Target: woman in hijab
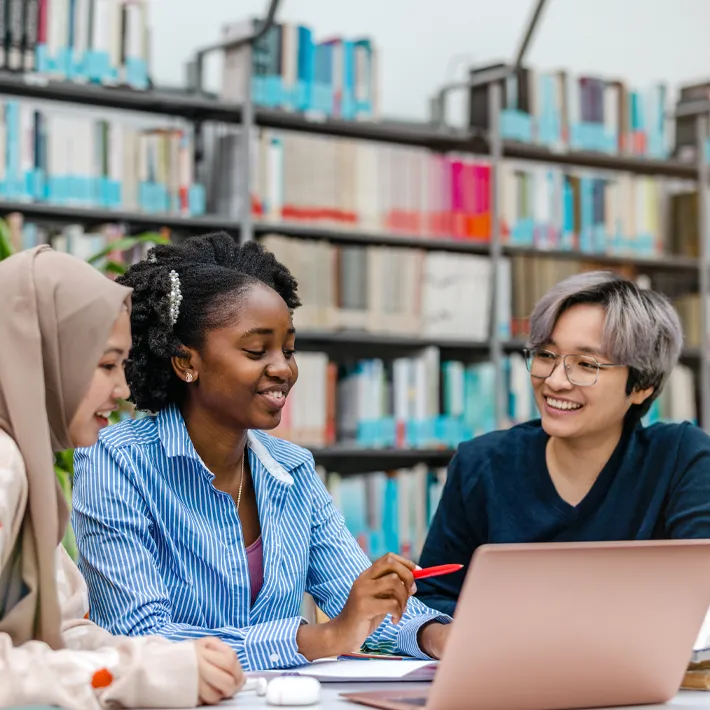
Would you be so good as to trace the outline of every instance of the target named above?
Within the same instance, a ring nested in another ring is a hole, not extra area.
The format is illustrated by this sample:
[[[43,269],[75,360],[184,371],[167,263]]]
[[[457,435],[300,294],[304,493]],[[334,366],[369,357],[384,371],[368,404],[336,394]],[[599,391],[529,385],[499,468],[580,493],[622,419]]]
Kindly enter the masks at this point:
[[[129,313],[131,289],[116,284],[79,259],[42,246],[18,254],[0,262],[0,342],[3,348],[0,357],[0,707],[44,703],[68,709],[114,707],[193,707],[198,703],[213,703],[234,695],[245,679],[233,650],[213,637],[175,643],[156,637],[133,638],[115,637],[86,620],[88,609],[86,588],[79,572],[60,544],[68,520],[67,507],[53,470],[53,452],[73,447],[92,445],[120,399],[128,396],[123,367],[131,342]]]

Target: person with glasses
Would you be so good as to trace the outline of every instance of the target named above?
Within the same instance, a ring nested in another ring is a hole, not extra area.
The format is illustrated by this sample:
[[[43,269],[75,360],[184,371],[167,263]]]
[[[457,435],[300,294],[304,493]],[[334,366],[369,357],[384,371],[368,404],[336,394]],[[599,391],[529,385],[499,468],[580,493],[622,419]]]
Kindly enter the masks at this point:
[[[461,572],[419,581],[417,597],[430,607],[452,615],[474,550],[484,543],[505,543],[710,538],[710,437],[690,422],[644,425],[641,420],[661,391],[679,357],[682,344],[682,330],[677,313],[664,296],[611,273],[598,271],[577,274],[557,284],[536,304],[530,319],[530,336],[525,355],[540,419],[482,435],[460,445],[448,468],[446,483],[419,562],[422,567],[446,563],[463,563]]]

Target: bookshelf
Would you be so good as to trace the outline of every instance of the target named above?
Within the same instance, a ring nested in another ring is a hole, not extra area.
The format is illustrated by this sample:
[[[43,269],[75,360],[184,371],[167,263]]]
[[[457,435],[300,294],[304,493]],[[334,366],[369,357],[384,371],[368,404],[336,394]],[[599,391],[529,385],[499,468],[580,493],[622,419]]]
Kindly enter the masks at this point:
[[[427,148],[434,151],[463,151],[479,155],[493,155],[493,167],[506,158],[535,161],[686,179],[697,178],[699,167],[671,160],[665,161],[581,152],[558,153],[539,146],[522,144],[424,125],[418,127],[374,122],[351,122],[333,119],[318,120],[295,114],[258,108],[253,111],[254,126]],[[222,103],[212,97],[173,92],[145,91],[82,85],[59,81],[43,81],[0,72],[0,94],[30,99],[175,116],[199,122],[239,123],[244,115],[241,106]],[[427,250],[484,255],[491,258],[494,270],[503,256],[543,254],[550,257],[612,264],[629,263],[629,256],[560,250],[545,250],[502,242],[499,223],[494,219],[489,243],[441,237],[429,238],[420,236],[295,223],[281,223],[254,220],[252,234],[258,238],[268,234],[278,234],[296,239],[322,240],[330,243],[406,247]],[[243,221],[216,216],[192,217],[78,207],[19,201],[2,201],[0,207],[1,213],[22,212],[27,218],[42,222],[95,224],[108,221],[124,223],[133,230],[166,227],[183,236],[221,229],[243,239]],[[304,334],[300,337],[301,347],[326,347],[332,350],[338,345],[350,348],[370,345],[370,351],[393,352],[424,347],[433,340],[345,332]],[[476,343],[439,343],[442,349],[476,357],[488,356],[498,370],[501,356],[518,348],[519,342],[501,342],[492,337],[487,341]],[[690,257],[665,255],[661,257],[633,257],[633,263],[646,270],[698,275],[698,261]],[[693,359],[706,359],[696,350]],[[495,200],[496,181],[491,182]]]
[[[170,91],[158,89],[147,91],[79,84],[0,72],[0,95],[97,107],[184,118],[192,121],[242,124],[243,108],[241,104],[223,102],[208,93]],[[304,115],[256,107],[253,112],[254,125],[259,127],[425,148],[440,152],[457,151],[481,155],[491,155],[491,141],[479,133],[438,127],[428,124],[414,125],[404,122],[388,121],[376,122],[362,121],[358,122]],[[546,147],[502,140],[502,157],[507,158],[628,172],[638,174],[693,179],[697,178],[697,166],[680,161],[610,155],[584,151],[556,152]],[[691,108],[683,108],[683,115],[687,115]],[[699,101],[694,110],[705,106]]]
[[[241,232],[241,222],[214,215],[191,217],[178,215],[55,205],[49,203],[0,200],[0,214],[19,212],[34,221],[63,224],[75,223],[89,225],[110,221],[124,223],[137,230],[167,228],[179,233],[192,234],[223,230],[235,236]],[[254,224],[254,235],[278,234],[299,239],[321,240],[341,244],[393,246],[445,252],[490,255],[489,244],[442,238],[431,239],[403,234],[392,234],[296,224],[259,221]],[[589,254],[559,249],[543,249],[512,244],[502,244],[501,251],[502,256],[523,255],[543,255],[558,259],[579,259],[605,263],[610,265],[629,263],[630,256],[598,253]],[[659,257],[634,256],[632,260],[635,265],[650,271],[681,272],[695,273],[698,269],[698,261],[690,257],[675,255]]]
[[[342,476],[390,470],[411,468],[419,464],[423,464],[431,468],[441,468],[446,466],[453,454],[453,450],[445,449],[391,449],[386,448],[378,449],[365,449],[358,447],[346,447],[336,446],[322,449],[311,448],[316,464],[330,471],[336,471]]]
[[[0,202],[0,214],[19,212],[38,223],[95,225],[108,222],[124,224],[128,231],[168,228],[182,237],[221,229],[242,240],[274,235],[339,245],[411,248],[424,251],[484,256],[490,259],[492,270],[491,326],[489,338],[476,341],[407,334],[381,333],[354,330],[336,331],[311,329],[299,332],[299,350],[326,353],[336,358],[344,354],[359,357],[404,357],[436,345],[443,358],[465,362],[490,361],[496,376],[496,420],[501,423],[506,405],[503,384],[503,357],[522,348],[522,341],[501,336],[496,326],[497,288],[503,258],[539,255],[557,259],[618,265],[632,263],[650,273],[670,273],[679,278],[698,279],[703,304],[709,292],[705,246],[700,260],[686,256],[664,255],[660,257],[594,253],[524,246],[503,241],[498,206],[501,198],[499,180],[491,180],[491,239],[480,241],[371,230],[261,220],[250,217],[238,220],[215,215],[189,216],[57,205],[45,203],[5,200]],[[142,113],[192,121],[199,137],[204,123],[215,122],[240,126],[247,134],[257,128],[426,149],[438,153],[457,152],[486,157],[494,171],[507,160],[594,169],[707,183],[707,167],[702,159],[696,163],[579,151],[556,151],[545,147],[501,139],[497,130],[456,130],[440,125],[361,120],[349,121],[257,107],[249,102],[229,103],[201,91],[137,90],[42,79],[37,76],[0,72],[0,95],[31,100]],[[362,448],[337,445],[312,448],[317,464],[344,475],[425,464],[434,467],[445,466],[453,452],[447,448],[394,449],[385,447]],[[710,430],[710,385],[707,349],[694,345],[684,349],[683,360],[700,365],[702,425]],[[498,127],[501,108],[501,86],[496,80],[489,85],[491,126]],[[694,116],[710,113],[710,104],[696,105]],[[707,342],[706,324],[702,318],[701,343]],[[198,140],[195,158],[198,163],[204,158]],[[248,204],[248,191],[239,197]],[[704,233],[704,205],[700,213]]]

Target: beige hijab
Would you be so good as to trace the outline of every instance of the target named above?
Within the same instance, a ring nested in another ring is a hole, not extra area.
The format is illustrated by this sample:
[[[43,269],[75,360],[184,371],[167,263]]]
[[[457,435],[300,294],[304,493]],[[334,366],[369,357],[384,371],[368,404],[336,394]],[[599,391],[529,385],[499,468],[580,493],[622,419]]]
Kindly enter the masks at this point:
[[[16,646],[31,640],[42,640],[57,650],[63,646],[60,633],[60,614],[56,588],[54,555],[64,533],[68,518],[67,507],[53,469],[53,452],[70,448],[69,425],[90,383],[122,305],[129,300],[131,289],[118,285],[81,260],[42,245],[0,261],[0,427],[14,439],[23,457],[28,476],[28,502],[11,568],[1,570],[3,578],[22,592],[11,596],[0,620],[0,632],[8,633]]]

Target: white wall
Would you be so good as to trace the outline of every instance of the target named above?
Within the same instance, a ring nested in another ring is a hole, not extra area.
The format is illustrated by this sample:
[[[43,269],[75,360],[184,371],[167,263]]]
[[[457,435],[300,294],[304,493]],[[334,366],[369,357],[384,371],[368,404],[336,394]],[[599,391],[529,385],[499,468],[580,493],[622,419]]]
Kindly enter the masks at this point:
[[[463,77],[466,63],[512,59],[535,0],[282,0],[278,18],[308,24],[320,39],[336,34],[372,36],[380,49],[382,106],[384,115],[425,118],[428,99],[442,82]],[[659,79],[675,84],[710,76],[710,0],[548,0],[539,30],[529,50],[528,59],[537,68],[568,68],[575,72],[586,72],[623,78],[639,88]],[[153,71],[158,83],[182,83],[184,62],[195,48],[216,42],[223,22],[264,14],[269,0],[152,0],[153,52]],[[214,62],[209,68],[208,76],[214,83],[219,71]]]

